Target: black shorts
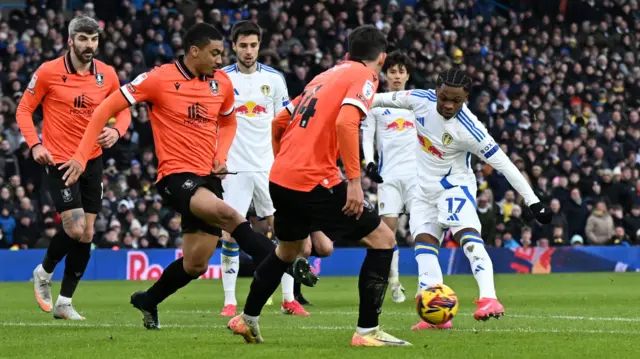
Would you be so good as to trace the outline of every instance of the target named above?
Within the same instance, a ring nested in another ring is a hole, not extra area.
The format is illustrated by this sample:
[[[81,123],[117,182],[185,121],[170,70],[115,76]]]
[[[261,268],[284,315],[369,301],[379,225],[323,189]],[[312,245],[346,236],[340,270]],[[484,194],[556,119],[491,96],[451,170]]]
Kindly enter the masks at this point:
[[[293,241],[305,239],[312,231],[322,231],[332,239],[339,238],[354,241],[358,241],[372,233],[380,224],[380,218],[374,208],[365,201],[364,211],[359,219],[347,216],[342,211],[347,199],[347,183],[343,182],[330,189],[318,185],[311,192],[302,192],[289,189],[270,182],[269,186],[271,198],[276,210],[274,216],[276,237],[281,241]]]
[[[102,207],[103,189],[103,168],[102,155],[88,161],[85,170],[81,175],[77,182],[70,187],[65,186],[65,182],[62,178],[66,170],[58,170],[59,165],[46,167],[47,179],[47,183],[54,205],[59,213],[78,208],[82,208],[85,213],[90,213],[95,214],[99,213]]]
[[[213,175],[201,176],[191,173],[178,173],[166,176],[159,181],[156,186],[159,192],[162,196],[165,204],[171,207],[177,211],[182,215],[182,220],[181,224],[183,233],[193,233],[200,231],[220,237],[222,233],[221,229],[210,225],[192,213],[190,209],[190,202],[191,198],[199,187],[203,187],[214,193],[218,198],[222,199],[223,189],[220,178]]]

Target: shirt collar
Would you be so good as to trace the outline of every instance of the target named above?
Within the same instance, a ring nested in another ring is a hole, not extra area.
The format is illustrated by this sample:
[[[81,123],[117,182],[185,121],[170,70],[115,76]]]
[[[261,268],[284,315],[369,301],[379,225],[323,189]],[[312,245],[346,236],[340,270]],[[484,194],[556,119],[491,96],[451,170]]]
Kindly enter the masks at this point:
[[[181,74],[186,78],[184,79],[190,80],[194,79],[196,77],[188,68],[184,62],[184,56],[182,56],[178,58],[178,59],[175,63],[176,67]],[[200,76],[199,80],[203,81],[206,80],[207,76]]]
[[[73,50],[71,50],[67,52],[67,53],[63,58],[66,71],[70,74],[75,74],[78,72],[77,71],[73,65],[71,58],[71,51]],[[96,64],[95,59],[92,59],[92,62],[89,70],[90,74],[94,75],[97,73],[96,68]]]

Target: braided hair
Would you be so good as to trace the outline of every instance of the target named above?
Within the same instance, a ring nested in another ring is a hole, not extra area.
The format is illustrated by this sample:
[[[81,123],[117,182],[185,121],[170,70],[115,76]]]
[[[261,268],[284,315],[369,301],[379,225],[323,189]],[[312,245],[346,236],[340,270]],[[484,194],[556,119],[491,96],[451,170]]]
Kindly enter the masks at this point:
[[[472,84],[471,80],[464,71],[458,70],[459,69],[450,68],[450,69],[440,72],[437,79],[437,88],[443,85],[460,88],[461,87],[468,93],[470,92]]]

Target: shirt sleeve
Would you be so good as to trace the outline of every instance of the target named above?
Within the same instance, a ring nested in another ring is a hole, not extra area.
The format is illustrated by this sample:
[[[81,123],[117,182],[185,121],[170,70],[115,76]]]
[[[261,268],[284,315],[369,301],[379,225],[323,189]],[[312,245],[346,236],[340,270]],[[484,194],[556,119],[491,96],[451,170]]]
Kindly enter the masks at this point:
[[[289,100],[288,89],[285,80],[281,76],[277,76],[275,87],[275,91],[273,100],[274,104],[274,117],[280,114],[283,108],[284,108],[289,104]]]
[[[134,80],[127,84],[120,87],[120,90],[129,103],[129,105],[133,105],[139,102],[153,101],[155,97],[154,94],[158,92],[159,80],[158,71],[151,70],[151,71],[140,74]]]
[[[35,111],[48,91],[48,74],[45,69],[41,66],[34,74],[31,79],[16,110],[16,120],[19,126],[21,132],[27,143],[30,148],[40,143],[41,141],[36,131],[32,116],[34,111]]]
[[[231,80],[227,77],[224,85],[228,87],[225,91],[225,98],[220,108],[219,115],[222,116],[228,116],[234,112],[235,108],[235,94],[233,86]]]
[[[375,116],[374,111],[371,111],[362,123],[361,127],[363,135],[362,140],[363,151],[366,164],[374,162],[374,151],[375,153],[374,143],[376,128],[376,120]]]
[[[131,114],[128,108],[121,111],[115,116],[115,120],[114,129],[116,129],[121,137],[123,137],[129,128],[131,121]],[[111,84],[111,93],[118,92],[120,87],[119,80],[115,71],[111,66],[108,73],[111,78],[109,80]]]
[[[409,90],[407,91],[402,91],[383,93],[375,94],[372,105],[373,108],[381,107],[392,108],[399,108],[414,111],[417,109],[427,101],[436,102],[435,93],[433,90]]]
[[[379,82],[377,76],[375,76],[368,70],[363,69],[354,74],[355,79],[350,84],[342,104],[343,105],[347,104],[352,105],[360,109],[364,115],[367,115],[371,106],[372,100],[377,90]]]
[[[511,185],[524,199],[527,205],[531,205],[540,201],[524,177],[487,131],[485,127],[468,109],[465,104],[457,117],[460,125],[462,126],[462,135],[465,142],[473,152],[484,161],[488,163],[494,168],[502,173],[507,179]]]

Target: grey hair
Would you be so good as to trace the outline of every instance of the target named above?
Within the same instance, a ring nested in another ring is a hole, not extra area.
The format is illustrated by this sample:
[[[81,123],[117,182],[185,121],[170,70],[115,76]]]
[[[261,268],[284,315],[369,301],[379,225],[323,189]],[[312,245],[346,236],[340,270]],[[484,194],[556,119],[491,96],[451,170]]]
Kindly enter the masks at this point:
[[[100,28],[98,22],[94,19],[86,15],[81,15],[74,18],[70,21],[68,29],[69,37],[73,38],[77,33],[96,34],[99,32]]]

